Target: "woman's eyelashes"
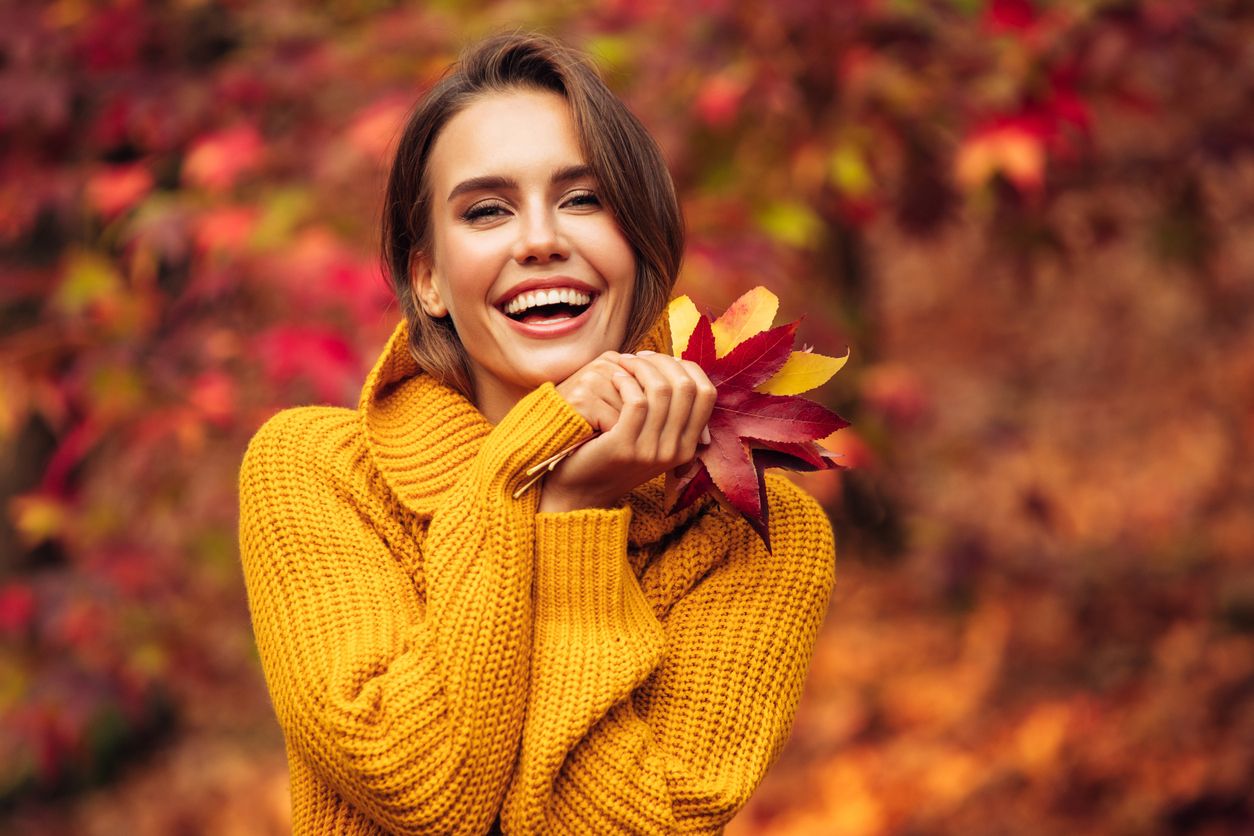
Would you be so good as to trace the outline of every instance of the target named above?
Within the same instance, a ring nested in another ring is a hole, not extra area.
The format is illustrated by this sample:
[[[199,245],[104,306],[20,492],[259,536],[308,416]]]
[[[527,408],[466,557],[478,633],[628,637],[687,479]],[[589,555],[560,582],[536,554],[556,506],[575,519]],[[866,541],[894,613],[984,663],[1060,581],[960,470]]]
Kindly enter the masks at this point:
[[[565,202],[569,205],[587,205],[600,206],[600,201],[595,193],[588,191],[574,194]]]
[[[462,213],[461,217],[462,221],[473,222],[484,219],[499,217],[509,212],[509,206],[498,200],[492,200],[474,204]],[[594,192],[585,191],[570,195],[561,203],[561,207],[577,207],[600,206],[600,200]]]
[[[461,216],[464,221],[474,221],[484,218],[495,217],[506,212],[507,208],[504,204],[497,202],[486,202],[476,204],[471,206]]]

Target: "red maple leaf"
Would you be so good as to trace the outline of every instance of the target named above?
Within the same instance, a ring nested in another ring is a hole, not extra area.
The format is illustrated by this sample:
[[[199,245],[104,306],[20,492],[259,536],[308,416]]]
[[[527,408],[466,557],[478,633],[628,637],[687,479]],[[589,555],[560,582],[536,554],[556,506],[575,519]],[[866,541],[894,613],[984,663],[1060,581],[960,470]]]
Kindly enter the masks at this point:
[[[802,472],[842,467],[816,442],[850,423],[818,403],[793,395],[768,395],[754,389],[780,371],[793,352],[796,322],[762,331],[735,345],[721,357],[717,356],[711,319],[702,315],[697,320],[681,356],[701,366],[717,389],[716,403],[708,425],[711,442],[699,448],[693,461],[667,474],[666,499],[669,512],[681,511],[707,492],[745,518],[770,550],[768,507],[763,473],[767,467],[780,467]]]

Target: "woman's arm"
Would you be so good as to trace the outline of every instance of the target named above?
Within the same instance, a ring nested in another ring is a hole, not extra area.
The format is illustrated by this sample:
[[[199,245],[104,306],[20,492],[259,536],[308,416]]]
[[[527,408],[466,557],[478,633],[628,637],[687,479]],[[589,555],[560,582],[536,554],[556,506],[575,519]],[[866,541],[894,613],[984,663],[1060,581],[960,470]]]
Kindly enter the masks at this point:
[[[365,454],[356,435],[357,415],[312,408],[285,411],[263,426],[250,445],[241,469],[241,551],[259,652],[278,718],[289,743],[325,783],[389,832],[484,832],[498,811],[518,748],[523,723],[530,656],[535,496],[511,497],[524,469],[589,432],[588,426],[548,384],[527,396],[491,431],[466,474],[432,516],[423,551],[425,602],[393,555],[375,511],[366,510],[365,480],[349,476]]]
[[[707,515],[659,560],[693,560],[719,564],[658,621],[625,557],[628,510],[537,515],[535,631],[530,697],[520,759],[501,816],[507,833],[716,833],[745,803],[786,741],[833,582],[834,545],[830,523],[813,499],[780,477],[767,479],[774,553],[767,553],[748,527],[720,512]]]

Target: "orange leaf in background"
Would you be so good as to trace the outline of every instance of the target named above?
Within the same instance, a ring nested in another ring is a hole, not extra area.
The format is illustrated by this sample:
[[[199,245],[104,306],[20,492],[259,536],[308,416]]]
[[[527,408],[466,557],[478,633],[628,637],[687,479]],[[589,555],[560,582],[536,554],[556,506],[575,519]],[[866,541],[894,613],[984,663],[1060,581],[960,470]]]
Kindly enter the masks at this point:
[[[195,220],[195,239],[198,249],[203,252],[221,252],[229,254],[237,254],[243,252],[258,222],[260,212],[255,207],[245,206],[224,206],[207,210]]]
[[[210,422],[221,427],[228,426],[235,415],[237,394],[235,381],[228,375],[220,371],[208,371],[198,376],[192,383],[190,388],[189,399],[199,412]]]
[[[143,162],[128,165],[108,166],[97,171],[88,178],[85,188],[85,196],[88,204],[104,217],[110,218],[124,211],[137,203],[152,190],[154,181],[151,173]]]
[[[399,136],[406,115],[410,106],[409,100],[399,99],[386,99],[372,103],[357,113],[348,128],[347,135],[349,143],[352,147],[368,158],[382,162],[387,159]]]
[[[40,492],[34,492],[15,497],[9,501],[8,513],[15,529],[24,544],[31,547],[60,536],[70,520],[70,512],[64,503],[55,496]]]
[[[264,145],[262,138],[256,129],[250,125],[243,125],[202,137],[189,150],[183,163],[183,177],[191,185],[215,192],[225,191],[232,187],[244,173],[257,167],[263,155]]]
[[[1032,193],[1039,191],[1044,181],[1045,153],[1043,142],[1039,132],[1019,121],[1011,120],[1006,123],[976,130],[962,142],[955,163],[955,178],[969,192],[979,188],[1000,172],[1021,191]]]
[[[873,450],[854,429],[850,428],[835,433],[819,440],[819,445],[828,451],[830,455],[843,459],[845,467],[851,469],[874,468],[877,464],[877,458]]]

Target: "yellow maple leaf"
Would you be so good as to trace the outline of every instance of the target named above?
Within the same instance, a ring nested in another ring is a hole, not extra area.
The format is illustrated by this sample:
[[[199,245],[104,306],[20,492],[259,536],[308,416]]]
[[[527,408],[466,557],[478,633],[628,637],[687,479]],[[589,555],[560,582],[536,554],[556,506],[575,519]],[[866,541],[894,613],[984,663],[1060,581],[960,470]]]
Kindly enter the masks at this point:
[[[841,357],[831,357],[806,351],[793,351],[787,360],[777,373],[768,380],[757,387],[757,391],[767,394],[780,395],[793,395],[808,391],[822,385],[844,366],[849,357],[849,350]]]
[[[690,297],[684,295],[673,299],[668,306],[667,310],[672,343],[673,354],[677,357],[682,355],[700,316],[699,312]]]

